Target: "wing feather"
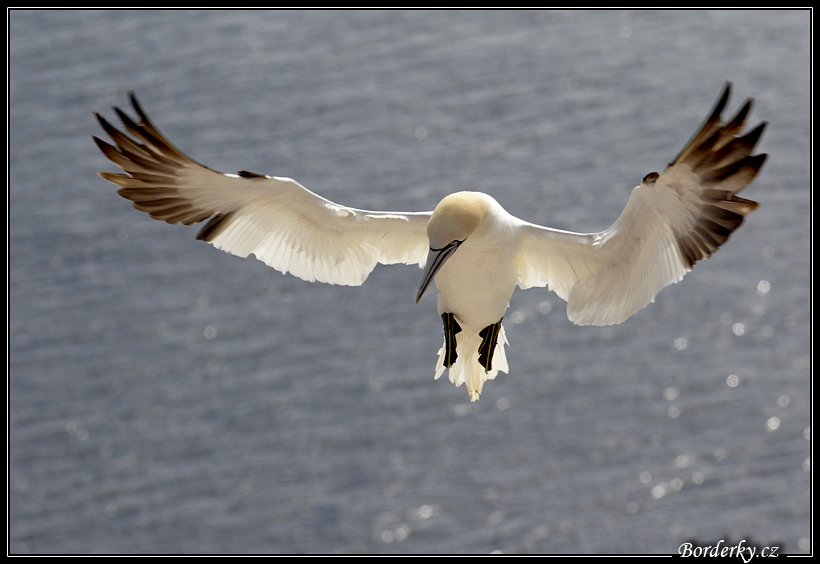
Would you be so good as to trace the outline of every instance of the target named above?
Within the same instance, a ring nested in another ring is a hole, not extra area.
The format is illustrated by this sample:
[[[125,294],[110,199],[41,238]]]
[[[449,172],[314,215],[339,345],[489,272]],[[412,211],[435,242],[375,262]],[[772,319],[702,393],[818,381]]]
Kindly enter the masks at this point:
[[[307,280],[346,285],[361,285],[377,263],[424,264],[427,251],[426,225],[431,212],[411,213],[367,211],[338,205],[309,191],[292,179],[261,175],[244,171],[234,174],[217,172],[196,162],[177,149],[152,123],[132,92],[130,99],[138,120],[134,120],[119,108],[114,108],[127,133],[117,129],[101,116],[97,115],[101,127],[113,141],[113,145],[94,137],[98,147],[109,160],[122,169],[123,173],[100,172],[101,176],[119,187],[118,193],[132,202],[132,206],[158,220],[189,225],[208,220],[196,237],[242,258],[252,254],[273,268]]]
[[[721,115],[729,99],[731,85],[727,83],[722,95],[702,126],[662,174],[650,173],[634,190],[623,212],[613,225],[603,232],[591,234],[573,234],[530,224],[525,227],[519,262],[519,284],[522,288],[547,285],[568,302],[568,317],[577,324],[606,325],[620,323],[651,302],[662,288],[681,279],[698,260],[709,258],[758,206],[757,202],[736,196],[755,178],[766,158],[766,154],[752,155],[766,125],[762,123],[745,135],[739,136],[753,102],[749,99],[728,123],[722,122]]]

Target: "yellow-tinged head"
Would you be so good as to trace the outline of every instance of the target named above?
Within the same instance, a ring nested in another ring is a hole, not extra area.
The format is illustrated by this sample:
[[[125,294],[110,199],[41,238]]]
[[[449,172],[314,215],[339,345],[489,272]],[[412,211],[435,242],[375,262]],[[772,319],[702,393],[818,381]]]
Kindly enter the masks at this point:
[[[436,207],[428,223],[427,231],[431,249],[439,249],[455,241],[463,241],[475,231],[489,212],[489,203],[487,197],[483,194],[472,192],[458,192],[446,196]]]
[[[469,236],[474,233],[490,211],[490,204],[487,196],[479,193],[471,192],[459,192],[447,196],[437,205],[428,223],[427,230],[430,248],[422,279],[417,292],[417,303],[437,272],[447,260]]]

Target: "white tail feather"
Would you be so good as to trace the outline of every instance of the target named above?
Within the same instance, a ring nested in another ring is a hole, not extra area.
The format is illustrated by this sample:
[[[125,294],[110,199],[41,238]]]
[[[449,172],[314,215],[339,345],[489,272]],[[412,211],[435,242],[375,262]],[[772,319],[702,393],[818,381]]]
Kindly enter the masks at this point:
[[[484,384],[488,380],[493,380],[499,371],[508,374],[508,365],[504,347],[508,344],[503,326],[502,325],[492,359],[492,369],[488,373],[478,360],[479,356],[478,349],[483,337],[465,330],[460,332],[456,335],[457,347],[456,345],[457,360],[449,369],[449,379],[456,387],[465,383],[472,402],[478,400]],[[439,378],[445,371],[444,363],[445,345],[439,350],[436,368],[435,379]]]

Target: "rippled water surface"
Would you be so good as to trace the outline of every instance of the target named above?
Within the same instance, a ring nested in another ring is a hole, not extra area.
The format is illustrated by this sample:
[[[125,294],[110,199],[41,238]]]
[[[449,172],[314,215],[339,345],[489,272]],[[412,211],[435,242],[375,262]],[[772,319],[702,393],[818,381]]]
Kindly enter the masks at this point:
[[[14,553],[675,553],[683,542],[775,545],[790,553],[810,551],[810,21],[808,12],[428,12],[12,11],[10,15],[9,285],[9,548]],[[156,123],[182,150],[213,168],[290,176],[336,202],[367,209],[428,210],[446,193],[468,188],[492,193],[514,215],[563,229],[594,232],[612,223],[643,174],[665,167],[703,119],[726,80],[734,81],[733,111],[747,95],[757,98],[751,121],[771,122],[760,148],[772,156],[745,195],[762,205],[721,251],[623,325],[605,328],[572,326],[563,302],[545,289],[515,293],[506,319],[511,373],[487,385],[479,403],[470,404],[465,390],[431,378],[442,331],[431,295],[414,305],[418,268],[380,266],[360,289],[313,285],[194,240],[196,229],[164,225],[132,210],[95,171],[112,170],[90,139],[100,132],[93,115],[127,103],[126,91],[135,90]]]

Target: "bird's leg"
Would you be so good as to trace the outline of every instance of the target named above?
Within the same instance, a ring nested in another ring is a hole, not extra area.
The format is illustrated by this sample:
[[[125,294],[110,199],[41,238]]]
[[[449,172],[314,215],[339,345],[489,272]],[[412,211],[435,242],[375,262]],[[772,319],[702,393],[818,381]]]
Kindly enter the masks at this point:
[[[456,345],[456,334],[460,332],[461,328],[455,319],[453,313],[448,312],[441,315],[443,320],[445,337],[445,355],[443,363],[445,368],[448,369],[455,363],[457,358]]]
[[[479,362],[488,374],[492,368],[492,360],[503,318],[498,322],[488,326],[481,330],[478,335],[482,337],[482,341],[479,347]]]

